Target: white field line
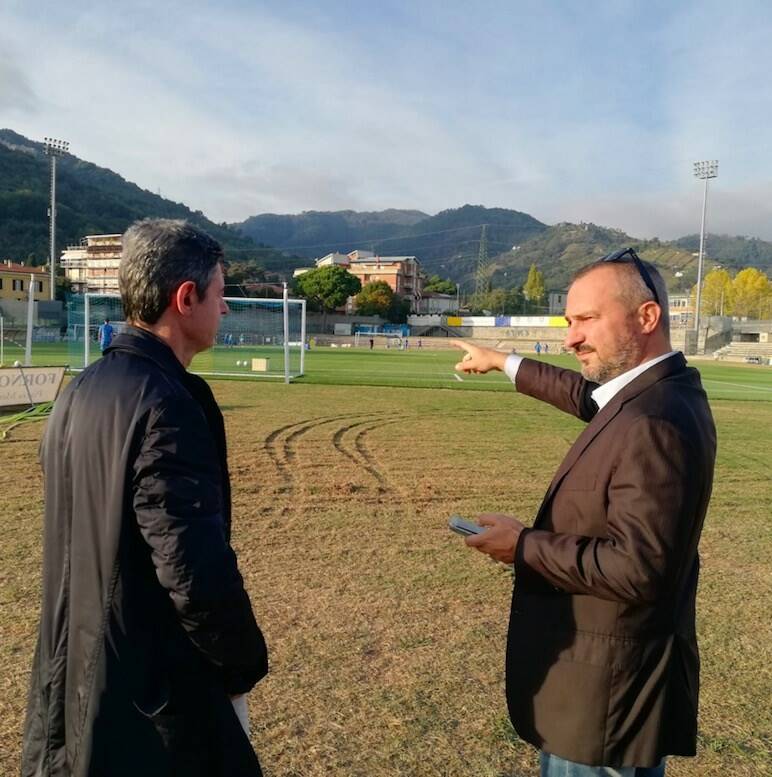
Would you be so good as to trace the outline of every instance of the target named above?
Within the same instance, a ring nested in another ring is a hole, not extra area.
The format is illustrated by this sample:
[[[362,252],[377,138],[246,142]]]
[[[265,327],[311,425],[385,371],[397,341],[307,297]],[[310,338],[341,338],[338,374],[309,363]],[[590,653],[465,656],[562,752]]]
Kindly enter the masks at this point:
[[[371,370],[368,377],[391,377],[408,378],[418,380],[440,380],[447,379],[444,373],[434,372],[430,373],[408,372],[397,372],[392,370],[385,369],[381,370]],[[362,370],[358,368],[312,368],[314,374],[356,373],[362,375]],[[487,377],[487,381],[500,382],[509,382],[509,380],[504,374],[492,374]],[[311,374],[311,369],[306,369],[307,374]]]
[[[710,379],[704,379],[703,383],[727,386],[734,388],[742,388],[755,391],[772,392],[772,387],[761,386],[757,386],[746,384],[735,383],[733,382]]]
[[[457,381],[462,382],[463,382],[463,380],[458,374],[454,373],[453,372],[453,376]]]

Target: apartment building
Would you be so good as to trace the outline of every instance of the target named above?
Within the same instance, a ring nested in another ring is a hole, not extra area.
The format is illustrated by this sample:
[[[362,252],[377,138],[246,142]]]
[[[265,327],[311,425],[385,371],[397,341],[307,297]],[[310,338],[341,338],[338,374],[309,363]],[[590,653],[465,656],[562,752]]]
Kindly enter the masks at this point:
[[[421,273],[419,260],[414,256],[380,256],[371,251],[355,250],[347,254],[331,253],[315,261],[316,268],[335,265],[344,267],[347,271],[358,278],[363,286],[370,282],[385,281],[396,294],[411,301],[411,312],[418,312],[418,303],[422,296],[424,279]],[[293,271],[296,277],[313,268],[300,268]],[[348,304],[347,309],[351,309],[352,305]]]
[[[109,235],[93,235],[84,237],[78,246],[70,246],[61,254],[61,263],[65,271],[65,276],[70,280],[73,290],[78,293],[118,294],[118,270],[122,246],[120,233]]]

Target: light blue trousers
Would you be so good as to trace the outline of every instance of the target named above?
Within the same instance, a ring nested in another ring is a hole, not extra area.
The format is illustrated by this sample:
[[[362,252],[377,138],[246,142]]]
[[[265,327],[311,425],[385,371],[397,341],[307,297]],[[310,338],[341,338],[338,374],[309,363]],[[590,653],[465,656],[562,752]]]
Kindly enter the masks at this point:
[[[664,760],[659,766],[651,768],[633,767],[620,767],[590,766],[565,760],[554,755],[540,752],[541,777],[665,777],[665,764]]]

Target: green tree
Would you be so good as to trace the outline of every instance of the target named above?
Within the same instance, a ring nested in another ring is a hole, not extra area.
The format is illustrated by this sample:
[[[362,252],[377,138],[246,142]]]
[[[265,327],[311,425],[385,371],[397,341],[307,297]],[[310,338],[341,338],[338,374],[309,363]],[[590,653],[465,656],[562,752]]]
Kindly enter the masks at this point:
[[[363,315],[378,315],[385,316],[391,308],[393,302],[394,292],[387,282],[383,281],[374,281],[366,284],[355,298],[356,311]]]
[[[473,294],[469,301],[470,310],[475,314],[510,315],[521,313],[523,305],[523,298],[520,292],[515,286],[509,289],[497,288],[482,294]]]
[[[410,314],[411,308],[411,301],[394,293],[391,304],[386,314],[386,319],[392,323],[406,323],[408,315]]]
[[[349,297],[356,295],[362,290],[360,280],[340,266],[335,265],[316,268],[305,272],[296,279],[295,287],[299,294],[326,312],[330,312],[343,305]]]
[[[424,292],[432,292],[452,295],[456,295],[456,283],[449,279],[442,279],[439,275],[435,274],[430,277],[426,282],[423,288]]]
[[[261,282],[265,281],[265,272],[263,268],[257,264],[249,261],[234,261],[228,263],[225,269],[225,279],[226,285],[241,284],[247,282]]]
[[[544,276],[537,268],[535,264],[532,264],[529,270],[528,276],[523,288],[523,296],[533,308],[542,304],[545,298],[545,287]]]
[[[766,313],[768,306],[768,298],[770,294],[770,283],[765,273],[755,268],[746,268],[737,273],[732,283],[731,296],[732,313],[736,316],[746,316],[750,318],[759,318]]]

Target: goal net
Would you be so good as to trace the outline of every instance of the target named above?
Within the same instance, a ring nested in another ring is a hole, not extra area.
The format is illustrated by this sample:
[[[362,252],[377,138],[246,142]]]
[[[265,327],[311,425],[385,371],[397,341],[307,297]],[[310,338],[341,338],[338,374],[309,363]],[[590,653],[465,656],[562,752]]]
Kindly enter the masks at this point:
[[[214,346],[195,357],[189,369],[200,375],[285,379],[299,377],[304,373],[306,325],[306,300],[287,299],[285,307],[283,299],[263,299],[227,297],[229,313],[223,317]],[[69,346],[80,358],[71,360],[73,365],[86,366],[101,356],[103,324],[107,319],[113,330],[113,337],[122,332],[126,325],[119,295],[89,294],[71,296],[68,305],[68,322],[67,335]]]
[[[401,349],[403,345],[403,338],[397,334],[379,331],[372,332],[362,331],[357,331],[354,336],[354,346],[357,348],[361,347],[372,348]]]

